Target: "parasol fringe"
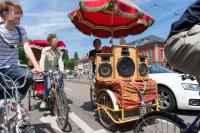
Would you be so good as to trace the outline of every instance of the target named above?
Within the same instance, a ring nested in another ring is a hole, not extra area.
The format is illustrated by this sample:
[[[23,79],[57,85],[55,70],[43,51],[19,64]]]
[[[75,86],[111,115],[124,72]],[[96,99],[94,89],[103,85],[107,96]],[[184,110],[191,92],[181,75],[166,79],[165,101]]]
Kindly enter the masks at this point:
[[[108,3],[96,8],[90,8],[84,5],[83,2],[85,1],[80,1],[79,4],[81,8],[85,10],[90,12],[94,12],[102,10],[109,7],[109,3]]]

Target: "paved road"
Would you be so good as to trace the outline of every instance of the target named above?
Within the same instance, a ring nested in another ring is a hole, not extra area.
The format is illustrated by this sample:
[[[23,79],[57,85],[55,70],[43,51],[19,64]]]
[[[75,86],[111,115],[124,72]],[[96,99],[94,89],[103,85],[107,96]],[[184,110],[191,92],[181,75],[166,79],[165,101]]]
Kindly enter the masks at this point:
[[[65,91],[67,95],[70,108],[70,118],[69,125],[70,125],[66,131],[69,132],[77,133],[92,132],[90,133],[97,132],[102,133],[106,132],[110,133],[100,125],[96,118],[94,110],[91,105],[90,103],[89,92],[89,87],[91,87],[87,84],[74,83],[70,82],[66,82],[66,86]],[[41,112],[38,111],[38,101],[33,101],[32,105],[33,109],[31,113],[31,121],[36,130],[36,133],[57,133],[61,132],[57,126],[55,119],[55,117],[50,116],[48,112],[45,111]],[[177,114],[187,122],[191,122],[195,117],[198,113],[197,111],[178,111]],[[134,127],[134,123],[127,123],[129,124],[125,124],[118,126],[118,131],[116,132],[132,132],[132,131]]]

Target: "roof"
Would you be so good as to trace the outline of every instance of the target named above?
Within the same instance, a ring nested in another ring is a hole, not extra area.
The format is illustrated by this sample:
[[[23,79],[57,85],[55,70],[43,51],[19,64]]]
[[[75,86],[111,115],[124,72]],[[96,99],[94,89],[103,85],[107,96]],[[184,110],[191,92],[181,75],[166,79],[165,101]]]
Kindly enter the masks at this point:
[[[149,35],[149,36],[136,40],[128,43],[128,45],[133,45],[137,47],[145,46],[146,45],[151,44],[155,44],[159,43],[164,44],[165,39],[162,38],[154,35]]]

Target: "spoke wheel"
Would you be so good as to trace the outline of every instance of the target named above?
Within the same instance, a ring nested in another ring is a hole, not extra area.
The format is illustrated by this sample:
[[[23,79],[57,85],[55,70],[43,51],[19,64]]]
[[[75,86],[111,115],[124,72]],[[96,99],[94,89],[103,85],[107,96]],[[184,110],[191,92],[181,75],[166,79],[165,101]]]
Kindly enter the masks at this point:
[[[56,91],[56,117],[57,123],[61,130],[62,130],[66,129],[68,122],[69,112],[68,101],[66,95],[64,91],[64,83],[63,81],[61,87],[56,89],[57,93]]]
[[[97,111],[97,116],[100,123],[107,129],[111,131],[115,131],[116,129],[116,125],[112,120],[103,109],[101,109]],[[101,91],[98,95],[97,99],[97,103],[103,106],[113,109],[113,105],[114,106],[112,102],[111,98],[107,92],[105,91]],[[117,119],[117,113],[115,113],[109,110],[107,110],[110,114],[110,115],[116,119]]]
[[[187,126],[180,118],[175,115],[165,112],[153,112],[146,115],[142,118],[140,119],[136,125],[135,133],[183,133],[184,130]]]

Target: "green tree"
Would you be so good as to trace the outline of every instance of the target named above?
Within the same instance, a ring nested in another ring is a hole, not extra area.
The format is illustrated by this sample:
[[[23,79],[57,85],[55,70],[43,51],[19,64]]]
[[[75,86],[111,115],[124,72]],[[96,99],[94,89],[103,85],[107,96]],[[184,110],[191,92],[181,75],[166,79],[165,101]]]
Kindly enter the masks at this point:
[[[74,59],[78,60],[80,58],[78,56],[78,52],[76,50],[74,54]]]
[[[68,50],[66,50],[66,55],[65,53],[66,57],[66,60],[69,60]]]
[[[63,60],[65,68],[69,69],[66,67],[68,66],[69,58],[69,57],[67,49],[64,53],[63,58]]]
[[[67,66],[66,64],[67,69],[73,70],[74,68],[74,66],[77,61],[75,58],[72,58],[67,61]]]
[[[18,47],[19,53],[19,58],[20,64],[27,64],[28,61],[24,51],[23,45],[19,45]]]

